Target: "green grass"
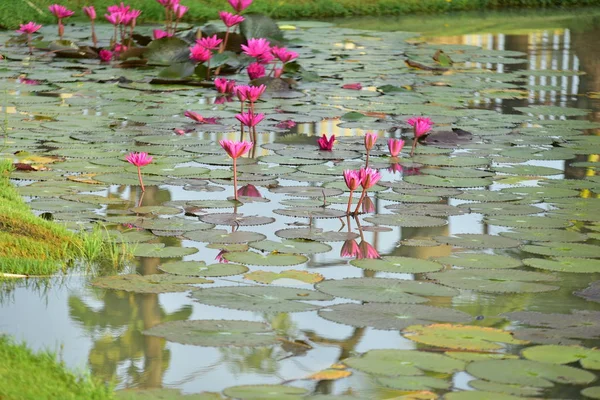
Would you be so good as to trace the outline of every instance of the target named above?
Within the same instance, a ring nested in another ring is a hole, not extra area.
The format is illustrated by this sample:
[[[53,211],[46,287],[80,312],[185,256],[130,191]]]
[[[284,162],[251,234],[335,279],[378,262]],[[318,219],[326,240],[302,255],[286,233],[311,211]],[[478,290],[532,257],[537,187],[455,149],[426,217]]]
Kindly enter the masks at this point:
[[[56,355],[47,351],[37,353],[33,352],[23,344],[17,344],[5,336],[0,336],[0,383],[0,400],[52,400],[56,399],[67,400],[108,400],[114,398],[112,388],[86,375],[80,376],[67,369],[65,365],[57,360]]]
[[[323,18],[368,15],[401,15],[419,13],[435,13],[512,8],[550,8],[559,7],[566,9],[573,7],[600,6],[600,0],[296,0],[292,1],[278,0],[255,0],[248,11],[263,13],[277,19]],[[0,2],[0,26],[10,29],[16,28],[20,24],[31,20],[46,24],[53,23],[54,19],[47,10],[48,4],[59,3],[77,11],[75,19],[85,20],[80,10],[82,6],[93,4],[98,11],[98,15],[102,16],[107,6],[118,2],[113,0],[12,0]],[[184,0],[183,4],[191,8],[185,18],[186,22],[196,22],[219,18],[217,12],[221,10],[230,10],[226,0]],[[125,2],[143,11],[142,22],[163,22],[163,8],[154,0],[130,0]]]

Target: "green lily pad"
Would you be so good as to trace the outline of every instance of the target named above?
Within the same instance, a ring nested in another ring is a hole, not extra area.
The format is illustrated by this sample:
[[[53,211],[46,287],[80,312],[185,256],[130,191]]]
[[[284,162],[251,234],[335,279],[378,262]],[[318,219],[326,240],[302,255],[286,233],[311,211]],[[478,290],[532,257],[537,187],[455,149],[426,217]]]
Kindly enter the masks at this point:
[[[448,393],[444,396],[445,400],[479,400],[483,399],[490,400],[522,400],[524,398],[502,393],[498,393],[483,391],[459,391],[457,392],[452,392]]]
[[[542,389],[533,387],[513,384],[506,384],[476,379],[478,380],[473,380],[468,383],[473,388],[481,391],[485,391],[497,393],[501,393],[509,395],[533,397],[539,397],[542,393]]]
[[[463,157],[465,156],[457,157],[437,156],[431,155],[418,155],[413,158],[414,162],[426,165],[438,166],[461,167],[470,167],[487,166],[490,162],[489,160],[484,158],[470,157]]]
[[[590,284],[587,288],[574,292],[575,295],[583,298],[587,300],[600,303],[600,281],[595,281]]]
[[[418,258],[390,256],[385,256],[380,259],[357,259],[350,261],[350,264],[356,267],[368,270],[387,272],[404,273],[419,273],[440,271],[444,267],[441,264],[433,261],[417,259]]]
[[[401,377],[385,378],[385,377],[376,379],[378,383],[384,386],[399,390],[410,391],[420,391],[440,389],[449,389],[452,385],[451,381],[429,376],[399,376]]]
[[[198,252],[198,248],[184,247],[179,247],[167,246],[163,243],[140,243],[134,248],[133,255],[137,257],[148,257],[167,258],[182,257],[188,255],[194,254]]]
[[[250,311],[263,312],[298,312],[314,310],[321,308],[322,306],[300,302],[298,300],[312,301],[315,300],[328,301],[333,299],[333,297],[316,291],[283,287],[247,286],[232,286],[230,287],[217,287],[199,290],[192,292],[192,298],[203,304],[227,308]]]
[[[214,228],[214,225],[200,222],[196,220],[187,219],[183,218],[171,217],[169,218],[141,219],[134,222],[134,225],[141,228],[152,230],[185,232],[188,231],[205,230]]]
[[[408,227],[427,227],[444,226],[448,222],[444,219],[434,217],[415,215],[387,214],[377,214],[376,216],[364,218],[365,221],[376,225]]]
[[[600,260],[592,259],[584,259],[568,257],[556,257],[551,260],[534,258],[524,259],[523,263],[528,266],[535,268],[560,272],[579,273],[596,273],[600,272]]]
[[[461,194],[452,197],[457,199],[470,201],[489,202],[506,202],[524,199],[525,196],[497,191],[481,190],[475,190],[471,191],[467,191]]]
[[[345,216],[347,212],[340,210],[332,209],[328,209],[321,207],[296,207],[288,209],[280,209],[272,210],[275,214],[298,218],[302,217],[307,218],[339,218]]]
[[[559,289],[558,287],[536,282],[549,282],[558,280],[555,276],[547,274],[517,270],[512,270],[509,272],[503,270],[483,269],[478,270],[468,269],[463,270],[451,270],[443,272],[429,273],[428,277],[437,281],[442,284],[452,287],[494,293],[529,293],[550,291]]]
[[[175,215],[181,213],[181,209],[175,207],[155,206],[143,206],[139,207],[134,207],[130,209],[133,212],[139,214],[144,214],[165,215]]]
[[[279,279],[285,279],[294,280],[310,284],[322,281],[325,278],[320,274],[297,270],[287,270],[279,273],[267,271],[254,271],[243,276],[245,279],[249,279],[259,283],[270,284]]]
[[[220,394],[212,392],[206,392],[195,394],[189,394],[187,395],[181,394],[180,390],[176,389],[128,389],[124,390],[119,390],[115,392],[116,399],[121,400],[163,400],[167,399],[172,400],[223,400]]]
[[[258,241],[267,238],[263,235],[255,232],[237,231],[230,233],[225,230],[219,229],[212,229],[205,231],[190,231],[185,233],[185,237],[191,240],[202,242],[225,244],[237,244]]]
[[[510,332],[488,327],[446,324],[435,324],[431,325],[420,325],[410,326],[404,329],[402,333],[403,337],[419,343],[434,346],[460,350],[485,351],[493,351],[502,349],[505,347],[499,343],[516,345],[529,343],[526,341],[518,340],[513,338]]]
[[[144,275],[146,276],[131,274],[129,275],[119,275],[95,278],[92,282],[93,286],[105,289],[118,290],[139,293],[154,293],[177,292],[185,292],[194,288],[188,284],[212,283],[212,281],[200,278],[192,277],[180,277],[166,274]]]
[[[490,360],[488,361],[477,361],[472,363],[467,366],[467,372],[476,377],[494,382],[510,384],[517,384],[529,386],[545,388],[552,387],[554,383],[582,385],[591,383],[596,379],[595,375],[587,371],[567,366],[550,364],[527,360]]]
[[[600,246],[588,244],[565,242],[544,242],[537,245],[524,245],[519,248],[524,251],[535,254],[556,257],[561,256],[565,257],[586,258],[600,258]]]
[[[249,243],[250,247],[263,251],[281,253],[313,254],[321,253],[325,253],[333,249],[327,244],[309,240],[283,240],[278,242],[267,240],[257,242]]]
[[[167,273],[176,275],[193,276],[214,277],[238,275],[247,272],[248,268],[244,265],[228,263],[220,263],[208,265],[202,261],[176,261],[162,264],[159,267],[160,270]]]
[[[448,264],[459,267],[464,268],[491,269],[507,269],[520,267],[523,263],[518,259],[502,255],[481,253],[458,253],[451,256],[441,257],[437,257],[432,260],[444,264]]]
[[[579,192],[576,190],[558,188],[546,187],[515,187],[513,188],[506,188],[501,190],[502,193],[509,193],[527,198],[530,202],[533,199],[540,200],[538,201],[561,198],[574,197],[579,196]]]
[[[600,399],[600,386],[595,386],[593,387],[589,387],[582,390],[580,393],[586,397],[594,399]]]
[[[460,311],[448,308],[441,308],[415,304],[364,303],[366,304],[338,304],[319,310],[319,316],[325,319],[342,324],[357,327],[371,327],[376,329],[389,330],[401,330],[410,325],[425,324],[430,324],[436,322],[445,322],[460,323],[469,322],[472,318],[470,315]]]
[[[534,214],[544,212],[542,209],[531,205],[524,205],[505,203],[486,202],[488,203],[470,203],[462,204],[458,206],[461,209],[466,209],[473,213],[478,213],[486,215],[517,215]]]
[[[579,232],[554,229],[527,229],[516,229],[511,232],[500,232],[499,234],[502,236],[517,240],[527,241],[544,242],[558,241],[561,242],[579,242],[587,240],[588,236]]]
[[[570,226],[570,222],[563,219],[558,219],[540,216],[499,216],[497,217],[485,217],[484,222],[490,225],[503,226],[507,227],[522,228],[545,229],[551,229],[564,228]]]
[[[290,386],[278,385],[241,385],[226,388],[223,392],[226,395],[233,398],[243,400],[266,400],[270,399],[277,400],[302,400],[307,392],[307,389]]]
[[[452,237],[444,236],[437,236],[433,238],[440,243],[452,245],[453,246],[469,248],[508,248],[517,247],[522,243],[516,240],[493,235],[479,234],[461,234]]]
[[[426,186],[460,188],[466,188],[490,186],[493,182],[492,179],[486,178],[458,178],[442,177],[431,175],[412,175],[404,178],[404,181],[411,183],[420,184]]]
[[[580,346],[541,345],[528,348],[522,351],[522,355],[527,359],[544,363],[559,364],[568,364],[576,362],[580,362],[581,366],[585,369],[591,369],[596,370],[600,369],[600,350],[587,348]]]
[[[425,282],[404,280],[385,278],[348,278],[339,280],[326,280],[316,285],[317,290],[338,297],[370,302],[399,303],[421,303],[429,301],[425,296],[437,296],[452,297],[458,295],[458,291],[436,284]]]
[[[509,174],[529,176],[545,176],[562,174],[565,172],[559,169],[541,166],[531,165],[524,165],[519,165],[507,167],[494,167],[493,170],[497,172]]]
[[[255,226],[273,223],[275,219],[271,217],[257,216],[244,216],[244,214],[234,213],[218,213],[216,214],[209,214],[200,216],[199,219],[206,223],[217,225],[240,226]]]
[[[272,253],[262,254],[255,252],[227,252],[222,256],[228,261],[251,265],[270,266],[278,267],[298,265],[307,262],[308,260],[307,256],[296,254],[284,254]]]
[[[268,325],[264,323],[251,321],[217,320],[192,320],[190,321],[172,321],[164,323],[143,331],[143,335],[162,337],[169,341],[188,345],[218,347],[229,346],[267,346],[275,344],[278,338]]]
[[[442,200],[441,197],[433,196],[429,196],[417,194],[413,194],[401,193],[403,194],[395,193],[377,193],[377,198],[384,200],[396,202],[407,203],[436,203]]]
[[[397,376],[417,376],[424,375],[425,371],[429,371],[444,374],[450,374],[463,371],[465,367],[465,362],[440,354],[411,350],[387,349],[371,350],[359,356],[347,358],[341,361],[346,365],[352,368],[366,373],[372,375],[392,377]]]

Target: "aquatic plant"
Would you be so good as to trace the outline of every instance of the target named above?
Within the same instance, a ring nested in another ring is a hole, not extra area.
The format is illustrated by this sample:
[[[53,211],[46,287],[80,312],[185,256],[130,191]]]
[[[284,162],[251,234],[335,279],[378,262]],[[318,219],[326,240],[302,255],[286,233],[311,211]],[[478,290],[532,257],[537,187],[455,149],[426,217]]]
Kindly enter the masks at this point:
[[[346,185],[350,191],[347,207],[346,213],[350,215],[350,209],[351,209],[353,193],[361,184],[362,180],[361,181],[360,171],[354,170],[343,170],[343,174]]]
[[[148,153],[142,152],[132,152],[126,156],[126,160],[137,167],[137,171],[138,177],[142,192],[145,192],[141,170],[141,167],[150,164],[153,160],[152,156],[149,156]]]
[[[17,32],[28,35],[27,36],[27,44],[29,48],[29,52],[31,56],[33,54],[33,50],[31,42],[32,37],[33,33],[37,32],[43,26],[40,24],[36,24],[35,22],[31,21],[26,24],[21,24],[19,30],[18,28]]]
[[[59,39],[62,40],[64,33],[64,28],[63,19],[71,17],[75,13],[64,6],[57,4],[51,4],[48,8],[51,13],[57,18]]]
[[[356,208],[354,212],[355,215],[358,214],[358,210],[359,210],[366,195],[367,190],[374,186],[381,178],[381,174],[376,170],[372,169],[368,167],[360,168],[359,174],[360,184],[363,189]]]
[[[93,5],[91,6],[87,6],[83,7],[83,12],[87,15],[90,20],[91,28],[91,34],[94,47],[98,46],[97,45],[97,38],[95,30],[95,20],[97,17],[96,11]]]
[[[233,176],[234,196],[235,200],[238,200],[237,181],[237,159],[248,152],[253,146],[253,143],[244,141],[219,140],[221,146],[233,160]]]
[[[322,137],[317,140],[318,146],[319,144],[319,149],[323,151],[332,151],[335,140],[335,135],[332,135],[328,140],[326,135],[324,134],[323,133]]]
[[[397,157],[398,155],[401,151],[405,143],[405,141],[401,139],[389,139],[387,143],[388,143],[388,147],[391,157]]]
[[[414,117],[407,120],[407,123],[413,127],[413,134],[414,132],[413,142],[410,155],[414,157],[414,152],[418,143],[418,141],[421,137],[425,135],[431,130],[433,123],[429,118],[421,117]]]
[[[365,167],[368,167],[369,163],[369,157],[371,149],[373,148],[376,142],[378,137],[377,134],[371,132],[367,132],[364,137],[364,144],[366,151],[366,162]]]

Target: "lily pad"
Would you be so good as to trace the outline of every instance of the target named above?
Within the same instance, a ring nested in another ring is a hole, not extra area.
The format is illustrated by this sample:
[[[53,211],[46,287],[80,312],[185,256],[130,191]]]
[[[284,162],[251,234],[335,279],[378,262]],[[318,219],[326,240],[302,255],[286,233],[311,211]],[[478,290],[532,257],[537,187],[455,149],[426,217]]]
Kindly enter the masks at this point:
[[[317,290],[338,297],[370,302],[397,303],[421,303],[429,301],[425,296],[434,296],[453,297],[460,293],[456,290],[439,285],[427,282],[404,280],[385,278],[347,278],[339,280],[326,280],[316,285]]]
[[[302,400],[307,392],[306,389],[297,387],[280,385],[241,385],[226,388],[223,392],[226,395],[233,398],[243,400],[266,400],[270,399],[277,400]]]
[[[310,240],[283,240],[278,242],[267,240],[262,241],[250,243],[250,247],[263,251],[282,253],[309,254],[325,253],[331,250],[331,246],[326,244]]]
[[[558,287],[536,282],[550,282],[558,280],[555,276],[541,273],[516,270],[512,270],[509,272],[503,270],[483,269],[478,270],[468,269],[463,270],[451,270],[443,272],[429,273],[428,277],[437,281],[442,284],[452,287],[494,293],[529,293],[550,291],[559,289]]]
[[[452,349],[478,351],[493,351],[506,348],[498,343],[517,345],[529,343],[521,340],[514,339],[511,333],[503,330],[487,327],[446,324],[435,324],[425,326],[421,325],[410,326],[404,329],[402,333],[404,337],[416,342],[432,346],[442,347]]]
[[[185,235],[188,239],[196,241],[213,243],[224,244],[237,244],[258,241],[265,239],[265,236],[259,233],[243,231],[237,231],[229,233],[225,230],[217,229],[205,231],[194,231],[186,232]]]
[[[244,216],[244,214],[234,213],[221,213],[217,214],[209,214],[198,217],[200,220],[206,223],[217,225],[240,226],[251,226],[264,225],[272,223],[276,220],[272,217],[256,216]]]
[[[270,284],[279,279],[285,279],[294,280],[306,283],[316,283],[321,281],[325,278],[321,274],[304,271],[294,270],[287,270],[279,273],[267,271],[254,271],[245,275],[243,278],[266,284]]]
[[[185,247],[181,247],[167,246],[163,243],[140,243],[134,248],[133,255],[137,257],[150,257],[165,258],[182,257],[188,255],[194,254],[198,252],[198,248]]]
[[[164,274],[147,275],[143,276],[141,275],[131,274],[129,275],[119,275],[96,278],[92,282],[93,286],[105,289],[120,290],[138,293],[154,293],[177,292],[185,292],[194,288],[187,284],[212,283],[212,281],[200,278],[192,277],[181,277]]]
[[[333,297],[316,291],[283,287],[243,286],[231,286],[229,287],[217,287],[199,290],[192,293],[192,298],[203,304],[234,309],[261,312],[297,312],[315,310],[322,306],[300,302],[299,300],[311,301],[316,300],[332,300]]]
[[[574,292],[575,295],[583,298],[589,301],[600,303],[600,281],[595,281],[590,284],[587,288]]]
[[[555,241],[564,242],[578,242],[587,240],[588,236],[578,232],[565,230],[551,229],[529,229],[524,228],[520,229],[515,229],[511,232],[500,232],[499,234],[502,236],[517,240],[541,242],[551,242]]]
[[[506,384],[477,379],[475,380],[469,381],[469,386],[481,391],[487,391],[497,393],[501,393],[509,395],[522,396],[537,397],[542,394],[542,389],[533,387],[513,384]]]
[[[461,234],[452,237],[444,236],[437,236],[433,238],[440,243],[446,244],[459,247],[472,248],[508,248],[517,247],[522,243],[516,240],[493,235],[479,234]]]
[[[487,224],[501,226],[519,228],[548,229],[566,228],[572,224],[568,221],[563,219],[558,219],[540,216],[499,216],[497,217],[486,217],[484,220]]]
[[[462,204],[458,206],[461,209],[466,209],[473,213],[478,213],[486,215],[517,215],[534,214],[544,212],[542,209],[531,205],[524,205],[505,203],[486,202],[488,203],[470,203]]]
[[[220,263],[208,265],[202,261],[176,261],[162,264],[159,267],[160,270],[167,273],[176,275],[193,276],[214,277],[238,275],[247,272],[248,270],[247,266],[230,263]]]
[[[516,268],[524,264],[520,260],[510,257],[496,254],[476,253],[458,253],[451,256],[433,258],[435,259],[432,260],[444,264],[448,264],[459,267],[464,268],[491,269],[503,269]]]
[[[375,216],[366,218],[363,220],[376,225],[392,226],[407,227],[427,227],[444,226],[448,222],[444,219],[434,217],[415,215],[387,214],[378,214]]]
[[[378,383],[384,386],[399,390],[408,391],[422,391],[440,389],[448,389],[452,387],[452,381],[428,376],[400,376],[389,378],[384,377],[376,379]]]
[[[593,387],[589,387],[582,390],[580,393],[586,397],[594,399],[600,399],[600,386],[595,386]]]
[[[308,260],[307,256],[296,254],[280,254],[274,253],[262,254],[255,252],[227,252],[222,256],[228,261],[251,265],[270,266],[278,267],[298,265],[307,262]]]
[[[328,209],[321,207],[295,207],[288,209],[277,209],[272,211],[275,213],[281,215],[298,218],[302,217],[307,218],[339,218],[345,216],[347,212],[340,210],[332,209]]]
[[[523,263],[528,266],[535,268],[553,271],[573,273],[600,273],[600,260],[594,259],[585,259],[569,257],[554,257],[552,260],[535,258],[524,259]]]
[[[530,245],[525,245],[521,246],[521,250],[531,253],[555,257],[562,256],[580,258],[600,258],[600,246],[598,246],[587,244],[564,242],[544,242],[537,245],[534,244]]]
[[[592,369],[596,370],[600,369],[600,350],[587,348],[580,346],[541,345],[528,348],[522,351],[522,355],[527,359],[546,363],[557,364],[567,364],[579,362],[584,369]]]
[[[418,258],[390,256],[385,256],[380,259],[358,259],[350,261],[350,264],[356,267],[368,270],[387,272],[406,273],[419,273],[440,271],[443,267],[443,265],[433,261],[417,259]]]

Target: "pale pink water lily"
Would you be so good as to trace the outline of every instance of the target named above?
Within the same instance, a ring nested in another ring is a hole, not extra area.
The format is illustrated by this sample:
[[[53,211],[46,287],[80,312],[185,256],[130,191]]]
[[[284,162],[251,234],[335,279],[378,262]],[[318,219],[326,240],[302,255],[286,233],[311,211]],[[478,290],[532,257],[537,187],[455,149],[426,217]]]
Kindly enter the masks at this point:
[[[350,215],[350,211],[352,203],[353,193],[361,184],[361,179],[359,171],[355,170],[344,170],[343,172],[344,180],[347,186],[350,191],[347,207],[346,213]]]
[[[212,57],[212,52],[204,47],[198,44],[196,44],[190,48],[190,59],[194,61],[199,63],[203,63],[209,61]]]
[[[244,125],[248,127],[252,128],[254,127],[264,119],[265,115],[266,114],[258,113],[260,114],[255,114],[251,111],[242,113],[234,115],[236,116],[234,117]]]
[[[360,169],[359,173],[360,179],[360,184],[363,189],[359,200],[356,208],[353,214],[357,214],[362,204],[367,192],[367,190],[374,186],[381,178],[381,174],[376,170],[366,167]]]
[[[348,84],[344,84],[342,87],[343,89],[354,90],[362,90],[362,85],[359,83],[352,83]]]
[[[145,192],[145,188],[143,182],[141,171],[141,167],[145,166],[151,163],[153,159],[148,153],[142,152],[132,152],[126,156],[126,160],[137,167],[138,177],[142,192]]]
[[[391,156],[396,158],[401,151],[405,143],[405,141],[401,139],[396,139],[390,138],[392,139],[388,139],[388,148]]]
[[[244,21],[244,17],[237,15],[229,13],[229,12],[222,11],[218,13],[220,18],[226,26],[228,28],[230,28],[239,24],[243,21]]]
[[[371,150],[374,146],[378,138],[377,134],[371,132],[367,132],[364,137],[364,143],[366,151],[366,165],[364,166],[368,167],[369,161],[370,152]]]
[[[235,87],[236,81],[234,80],[230,80],[223,78],[218,78],[214,80],[215,86],[218,92],[222,94],[229,94],[233,93]]]
[[[110,51],[105,49],[103,49],[99,51],[99,57],[102,62],[108,62],[112,60],[113,56],[113,52]]]
[[[83,11],[90,20],[95,20],[97,17],[96,11],[93,5],[91,6],[85,6],[83,7]]]
[[[200,39],[199,39],[195,42],[200,45],[209,50],[214,50],[222,43],[222,39],[219,39],[216,34],[215,35],[208,37],[204,37]]]
[[[352,240],[345,240],[341,249],[340,256],[346,258],[355,258],[359,256],[360,254],[360,250],[359,246],[356,241],[352,239]]]
[[[319,144],[319,149],[323,151],[332,151],[335,140],[335,135],[332,135],[328,140],[326,135],[324,134],[323,133],[322,137],[317,140],[318,146]]]
[[[250,80],[254,80],[265,76],[266,72],[265,66],[257,62],[255,62],[250,64],[247,67],[247,72]]]
[[[414,132],[413,142],[410,155],[414,157],[414,152],[418,143],[419,138],[427,134],[431,130],[433,123],[430,118],[422,117],[414,117],[407,120],[407,123],[413,127],[413,134]]]
[[[240,45],[244,53],[245,54],[251,57],[258,58],[266,53],[271,55],[270,51],[271,47],[270,48],[270,43],[267,39],[261,38],[253,38],[249,39],[247,45]]]
[[[245,154],[253,147],[253,143],[244,141],[219,140],[219,142],[222,147],[233,160],[233,172],[234,180],[233,184],[234,188],[234,196],[235,200],[238,200],[237,181],[237,158]]]
[[[380,256],[376,249],[370,244],[363,240],[358,244],[359,250],[359,254],[356,258],[363,259],[376,259],[380,258]]]
[[[251,5],[253,0],[228,0],[228,2],[234,10],[238,13],[240,13]]]
[[[75,13],[64,6],[57,4],[51,4],[48,8],[51,13],[57,18],[58,24],[58,32],[59,38],[61,41],[64,34],[64,26],[62,20],[65,18],[71,17]]]
[[[113,49],[114,53],[118,53],[116,54],[122,53],[128,50],[128,47],[124,45],[118,43],[116,44],[115,44]]]
[[[173,36],[173,35],[166,31],[158,29],[154,29],[153,32],[153,39],[156,40],[164,38]]]
[[[271,53],[277,58],[284,64],[293,60],[297,58],[298,57],[298,53],[291,51],[284,47],[280,47],[274,46],[271,49]]]

